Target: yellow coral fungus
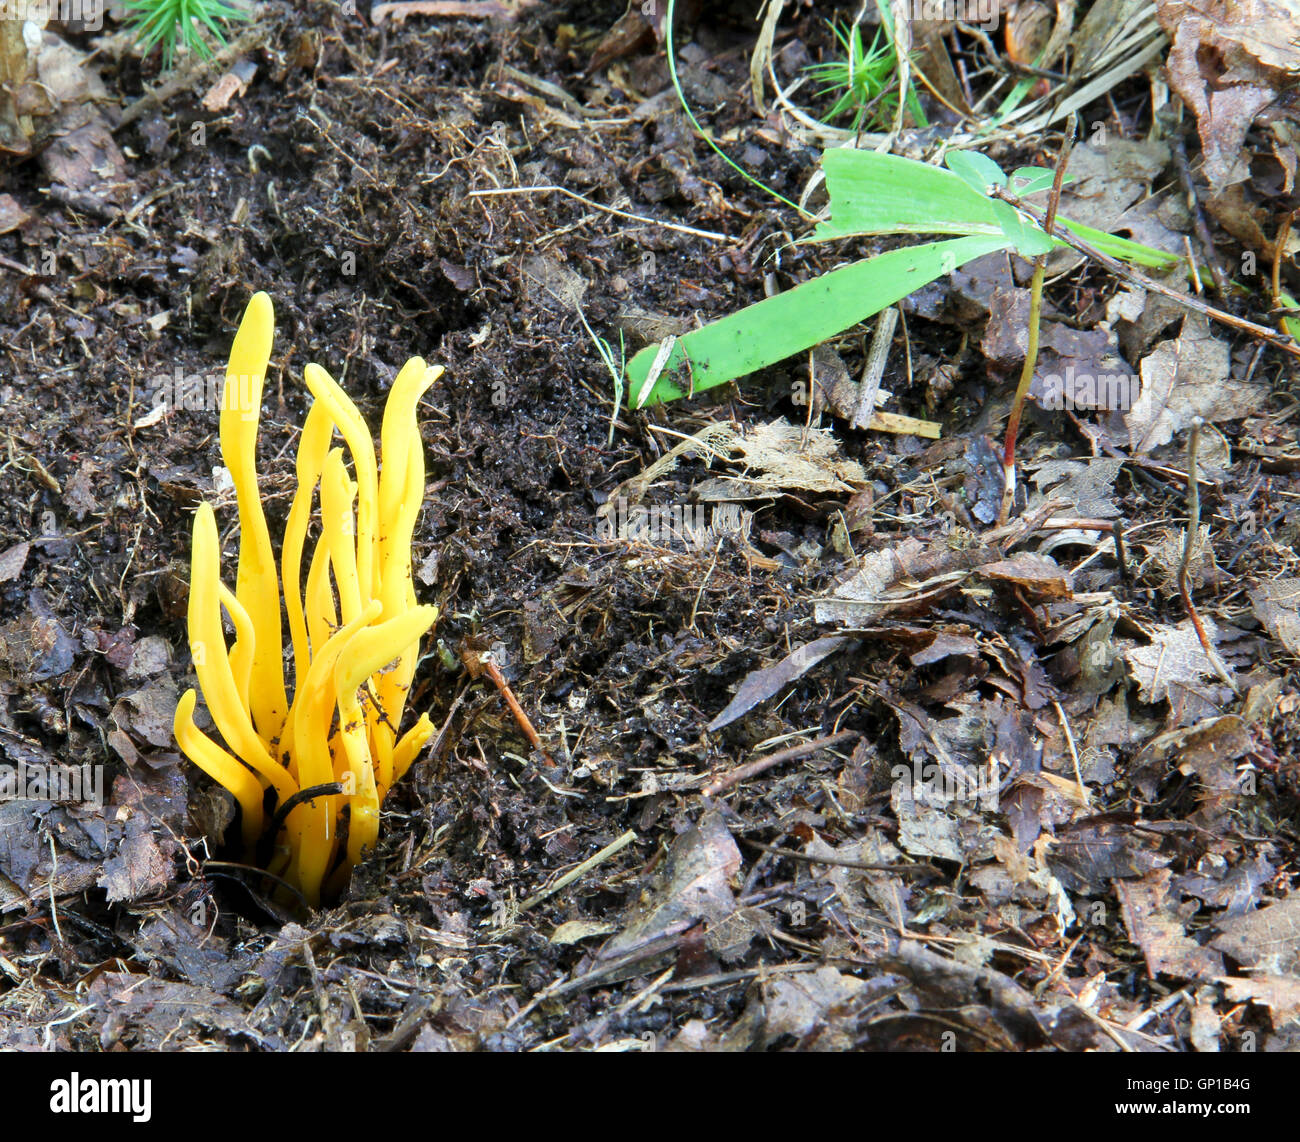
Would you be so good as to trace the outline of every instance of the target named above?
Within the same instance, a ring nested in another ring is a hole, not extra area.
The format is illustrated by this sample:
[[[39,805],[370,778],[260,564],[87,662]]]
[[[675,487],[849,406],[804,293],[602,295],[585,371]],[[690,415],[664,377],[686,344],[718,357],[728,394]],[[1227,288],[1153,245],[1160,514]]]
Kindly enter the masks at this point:
[[[318,906],[326,886],[339,887],[377,839],[380,803],[433,733],[426,714],[400,739],[398,733],[422,638],[438,619],[437,607],[417,605],[412,583],[410,545],[424,487],[423,453],[415,417],[417,401],[443,371],[413,357],[400,372],[388,397],[381,433],[381,467],[366,422],[344,390],[318,365],[307,365],[304,380],[315,397],[298,443],[297,486],[285,526],[278,576],[260,496],[255,455],[262,388],[275,331],[270,297],[258,292],[250,301],[232,345],[220,420],[221,453],[235,486],[240,532],[235,590],[222,583],[220,542],[213,509],[201,503],[194,521],[188,624],[193,661],[206,704],[225,746],[214,741],[194,723],[195,690],[186,691],[175,710],[174,731],[179,746],[191,760],[234,795],[241,809],[243,841],[250,852],[268,838],[275,846],[270,870],[299,889],[310,906]],[[282,578],[295,677],[291,696],[285,681],[280,602]],[[303,583],[302,566],[316,488],[320,490],[320,533]],[[351,477],[341,448],[330,447],[337,428],[352,460]],[[235,642],[228,647],[222,621],[223,606],[234,628]],[[282,836],[264,837],[268,819]]]

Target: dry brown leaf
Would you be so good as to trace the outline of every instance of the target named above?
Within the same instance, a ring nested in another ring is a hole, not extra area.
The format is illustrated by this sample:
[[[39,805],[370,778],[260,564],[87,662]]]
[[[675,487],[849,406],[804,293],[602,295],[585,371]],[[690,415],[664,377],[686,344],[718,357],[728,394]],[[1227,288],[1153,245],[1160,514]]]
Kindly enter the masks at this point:
[[[1300,979],[1290,975],[1284,976],[1264,974],[1247,978],[1229,977],[1220,977],[1219,982],[1224,985],[1227,999],[1231,1002],[1249,1001],[1270,1008],[1272,1026],[1279,1028],[1300,1015]]]
[[[1110,519],[1120,516],[1120,511],[1114,501],[1114,483],[1124,462],[1122,459],[1096,458],[1089,460],[1051,460],[1039,466],[1032,477],[1038,491],[1029,505],[1030,511],[1046,499],[1049,490],[1052,500],[1065,500],[1078,516],[1096,519]]]
[[[1237,771],[1237,760],[1252,748],[1251,736],[1242,719],[1234,714],[1204,720],[1190,727],[1176,729],[1159,735],[1148,743],[1129,772],[1136,773],[1140,767],[1154,770],[1157,775],[1167,772],[1168,763],[1174,763],[1183,775],[1195,774],[1198,780],[1198,816],[1212,827],[1222,827],[1221,817],[1237,807],[1243,792],[1242,782]]]
[[[1253,412],[1268,395],[1267,387],[1228,379],[1230,365],[1228,344],[1212,336],[1204,318],[1187,316],[1178,338],[1160,343],[1141,363],[1141,393],[1125,416],[1133,451],[1141,455],[1170,442],[1197,414],[1212,424],[1241,418]]]
[[[1170,888],[1171,874],[1167,868],[1150,870],[1140,881],[1118,880],[1114,882],[1126,928],[1132,940],[1143,952],[1150,975],[1165,974],[1185,979],[1207,979],[1222,975],[1224,968],[1221,956],[1217,952],[1199,945],[1187,935]]]
[[[1245,968],[1268,973],[1293,974],[1300,966],[1300,893],[1278,900],[1252,912],[1220,922],[1220,934],[1211,941],[1212,946],[1230,956]]]
[[[1161,627],[1150,633],[1153,640],[1150,645],[1130,649],[1124,653],[1133,679],[1139,684],[1141,701],[1153,703],[1176,698],[1180,690],[1203,691],[1205,679],[1217,678],[1217,673],[1205,651],[1192,624],[1189,620],[1177,626]],[[1211,619],[1201,616],[1212,646],[1216,644],[1217,629]]]
[[[1167,165],[1170,157],[1167,145],[1157,140],[1135,141],[1104,135],[1094,140],[1081,141],[1072,148],[1067,163],[1067,174],[1076,180],[1066,186],[1061,196],[1060,211],[1073,221],[1109,232],[1123,231],[1134,240],[1170,252],[1182,252],[1182,238],[1162,222],[1158,214],[1159,202],[1151,194],[1152,185]],[[1050,266],[1055,270],[1078,264],[1083,258],[1073,251],[1058,251],[1051,257]]]
[[[1256,617],[1271,635],[1278,639],[1291,655],[1300,655],[1300,578],[1285,578],[1262,583],[1249,593]]]
[[[1022,551],[1006,559],[990,562],[979,567],[979,574],[986,578],[1010,584],[1026,592],[1030,601],[1035,602],[1065,599],[1072,597],[1071,576],[1050,557]]]
[[[843,636],[830,636],[801,645],[773,666],[753,671],[743,679],[733,699],[706,727],[711,732],[720,729],[748,713],[758,703],[774,696],[788,684],[800,678],[824,659],[834,653],[851,640]]]
[[[1167,61],[1171,85],[1196,116],[1204,154],[1204,171],[1213,192],[1249,177],[1249,153],[1242,143],[1257,114],[1276,99],[1281,90],[1289,85],[1289,75],[1300,70],[1300,5],[1294,0],[1156,0],[1158,18],[1173,41]]]
[[[851,492],[866,482],[866,472],[859,463],[843,457],[838,440],[830,430],[805,429],[780,418],[767,424],[750,428],[737,435],[731,446],[732,452],[747,468],[743,480],[768,491],[795,489],[826,493]]]
[[[847,1003],[868,985],[863,981],[842,973],[830,966],[823,966],[812,972],[768,981],[763,986],[763,1008],[767,1019],[762,1039],[765,1046],[786,1035],[802,1039],[833,1017],[835,1008]]]
[[[0,194],[0,235],[16,228],[29,220],[30,216],[10,194]]]
[[[14,545],[0,554],[0,583],[11,581],[20,575],[25,565],[30,549],[30,543],[25,541]]]
[[[626,958],[633,960],[644,954],[648,963],[673,950],[681,936],[689,929],[702,922],[711,929],[729,919],[737,909],[731,883],[742,865],[741,855],[719,811],[706,809],[696,826],[679,836],[672,844],[660,882],[648,906],[633,905],[626,928],[603,946],[596,957],[597,966]]]
[[[927,548],[919,539],[907,538],[894,549],[885,548],[866,555],[856,573],[834,591],[834,598],[816,600],[815,617],[817,622],[864,623],[887,609],[891,603],[888,593],[910,565],[920,560]]]

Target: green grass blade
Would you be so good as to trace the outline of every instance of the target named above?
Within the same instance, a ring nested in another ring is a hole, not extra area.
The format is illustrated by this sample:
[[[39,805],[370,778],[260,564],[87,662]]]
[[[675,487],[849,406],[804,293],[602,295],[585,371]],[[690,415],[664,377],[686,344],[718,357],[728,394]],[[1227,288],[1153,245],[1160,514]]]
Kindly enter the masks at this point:
[[[808,242],[821,242],[857,235],[907,233],[1001,234],[1025,257],[1045,251],[1045,240],[1040,230],[1021,216],[1016,220],[1007,204],[985,196],[973,185],[982,180],[995,183],[993,163],[974,152],[955,152],[948,159],[963,175],[903,157],[838,147],[824,153],[823,164],[832,210],[831,220],[818,225]],[[1167,269],[1181,261],[1179,256],[1097,230],[1058,215],[1058,222],[1105,254],[1148,268]],[[1021,168],[1013,177],[1035,176],[1049,187],[1054,172]]]
[[[645,403],[660,403],[719,385],[773,364],[835,336],[963,264],[1008,244],[1000,229],[995,234],[970,236],[893,250],[837,269],[680,337]],[[633,406],[660,348],[654,343],[639,352],[627,365],[628,406]]]
[[[823,166],[832,206],[832,219],[817,226],[809,241],[818,242],[859,235],[894,233],[938,234],[943,233],[1001,235],[1002,231],[992,201],[951,171],[897,156],[856,149],[834,148],[824,153]]]
[[[1135,264],[1150,268],[1169,269],[1184,260],[1179,255],[1153,248],[1073,221],[1058,214],[1057,222],[1068,229],[1078,237],[1104,254]]]

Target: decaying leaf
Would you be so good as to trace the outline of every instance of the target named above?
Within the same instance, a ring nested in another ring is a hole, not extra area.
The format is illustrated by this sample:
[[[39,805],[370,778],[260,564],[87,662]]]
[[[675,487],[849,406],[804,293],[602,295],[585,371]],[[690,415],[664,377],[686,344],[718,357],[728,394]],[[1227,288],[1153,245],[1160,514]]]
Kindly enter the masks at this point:
[[[1249,151],[1242,145],[1257,114],[1272,102],[1300,68],[1300,7],[1295,0],[1156,0],[1159,20],[1173,41],[1167,61],[1171,85],[1196,117],[1204,155],[1204,171],[1213,192],[1249,177]]]
[[[982,565],[978,569],[981,576],[994,581],[1006,583],[1022,591],[1027,601],[1040,602],[1069,598],[1072,594],[1071,577],[1051,557],[1027,552],[1020,552],[1006,559],[993,561]]]
[[[1179,697],[1178,691],[1206,691],[1204,680],[1217,677],[1217,672],[1205,652],[1191,621],[1187,620],[1177,626],[1160,627],[1151,633],[1151,645],[1131,648],[1125,654],[1133,680],[1138,683],[1142,701],[1152,703]],[[1201,617],[1212,646],[1216,643],[1217,628],[1207,616]]]
[[[736,435],[730,446],[733,458],[747,469],[740,480],[766,494],[791,489],[828,493],[850,493],[867,481],[862,465],[843,457],[838,439],[830,430],[809,429],[778,419],[766,424],[756,425]]]
[[[1204,318],[1185,317],[1179,337],[1160,343],[1140,364],[1142,383],[1139,397],[1125,416],[1133,451],[1141,455],[1168,443],[1198,415],[1213,424],[1248,416],[1268,397],[1266,386],[1229,379],[1230,359],[1227,343],[1212,335]]]
[[[845,920],[856,932],[865,936],[878,929],[879,915],[869,914],[869,904],[873,904],[883,912],[889,923],[901,931],[905,929],[911,917],[911,890],[902,876],[882,870],[860,870],[839,863],[824,865],[823,879],[833,886]],[[805,854],[812,858],[829,857],[837,861],[884,865],[903,862],[903,854],[880,830],[868,829],[863,841],[834,846],[816,836],[805,848]]]
[[[1064,500],[1073,514],[1090,519],[1114,519],[1122,513],[1114,501],[1114,483],[1123,463],[1122,459],[1094,458],[1090,460],[1052,460],[1041,464],[1033,474],[1033,481],[1039,491],[1030,504],[1031,508],[1042,502],[1048,492],[1053,500]]]
[[[1256,618],[1292,655],[1300,655],[1300,578],[1284,578],[1261,583],[1258,587],[1250,591],[1250,596]]]
[[[0,554],[0,583],[11,581],[20,575],[25,565],[31,546],[29,542],[24,541],[10,547]]]
[[[763,1045],[769,1045],[785,1035],[801,1038],[817,1029],[824,1021],[832,1008],[846,1003],[867,986],[864,981],[842,973],[830,966],[823,966],[812,972],[767,981],[763,988],[766,1019]]]
[[[734,698],[706,727],[710,732],[718,730],[743,716],[758,703],[775,695],[788,684],[803,676],[807,671],[851,641],[843,636],[829,636],[800,646],[773,666],[751,672],[741,683]]]
[[[1168,731],[1151,740],[1134,761],[1133,772],[1136,776],[1143,767],[1157,771],[1166,770],[1169,764],[1176,764],[1181,773],[1198,777],[1199,814],[1211,825],[1219,825],[1222,815],[1235,807],[1243,791],[1237,771],[1237,760],[1251,748],[1250,734],[1243,720],[1234,714],[1199,721],[1196,725]]]
[[[1198,944],[1187,935],[1171,891],[1169,869],[1154,869],[1138,881],[1120,880],[1115,882],[1125,925],[1133,942],[1142,948],[1150,975],[1165,974],[1184,979],[1208,979],[1223,974],[1223,963],[1220,954]]]
[[[1213,947],[1231,957],[1244,968],[1273,974],[1294,975],[1300,967],[1300,895],[1291,895],[1251,912],[1224,921],[1219,924],[1220,932],[1210,943]]]
[[[1073,221],[1109,232],[1124,232],[1135,240],[1158,249],[1181,253],[1182,239],[1160,219],[1158,197],[1151,194],[1152,186],[1169,163],[1169,147],[1157,139],[1131,140],[1109,136],[1081,140],[1070,150],[1066,173],[1075,180],[1063,189],[1059,212]],[[1078,264],[1082,257],[1070,249],[1053,253],[1049,264],[1054,271]]]
[[[670,851],[663,880],[648,909],[632,917],[624,930],[606,943],[596,957],[597,965],[628,959],[639,964],[654,961],[675,950],[677,941],[686,931],[703,922],[707,930],[719,926],[737,910],[731,881],[741,867],[741,855],[718,810],[705,811],[697,825],[676,839]]]
[[[1052,871],[1068,891],[1093,895],[1103,891],[1108,881],[1141,877],[1169,863],[1158,851],[1159,841],[1149,833],[1141,832],[1122,822],[1099,821],[1094,823],[1080,822],[1065,829],[1047,851],[1045,858]]]
[[[1248,1001],[1270,1008],[1272,1026],[1279,1028],[1300,1016],[1300,979],[1293,975],[1256,974],[1246,978],[1222,976],[1218,982],[1224,985],[1226,995],[1229,1001],[1235,1003]]]

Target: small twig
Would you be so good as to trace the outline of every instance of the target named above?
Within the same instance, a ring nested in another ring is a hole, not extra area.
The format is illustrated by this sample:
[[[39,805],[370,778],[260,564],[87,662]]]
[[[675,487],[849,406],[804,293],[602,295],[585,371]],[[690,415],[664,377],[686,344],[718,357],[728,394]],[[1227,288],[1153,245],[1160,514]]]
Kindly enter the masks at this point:
[[[1278,306],[1281,289],[1280,272],[1281,264],[1290,234],[1294,218],[1294,211],[1284,215],[1280,221],[1277,234],[1272,253],[1272,264],[1271,275],[1272,297],[1274,306]]]
[[[556,763],[545,748],[539,735],[512,690],[491,653],[467,644],[460,647],[460,658],[474,680],[485,675],[493,682],[515,718],[517,724],[534,749],[540,753],[547,766],[554,767]]]
[[[714,797],[737,784],[777,766],[803,757],[821,750],[845,743],[860,736],[857,730],[846,730],[781,750],[769,756],[738,767],[719,777],[702,791],[703,796]]]
[[[891,306],[880,312],[861,380],[859,402],[850,428],[857,429],[870,425],[877,401],[879,389],[898,319],[898,310]]]
[[[65,945],[59,922],[55,886],[58,872],[57,855],[52,833],[47,833],[47,838],[51,854],[51,870],[47,884],[50,900],[51,915],[56,937],[61,948]]]
[[[498,0],[408,0],[404,2],[387,3],[374,5],[369,12],[372,25],[378,26],[390,17],[395,25],[413,15],[425,15],[433,17],[449,17],[463,19],[497,19],[512,20],[516,14],[515,10]]]
[[[552,767],[556,764],[544,746],[539,735],[491,655],[483,655],[484,671],[498,689],[511,711],[517,723],[534,749],[538,750],[547,765]]]
[[[1199,416],[1192,417],[1187,453],[1188,473],[1187,510],[1188,518],[1183,552],[1177,575],[1180,596],[1204,651],[1219,678],[1237,694],[1237,686],[1226,670],[1210,639],[1192,599],[1189,584],[1189,568],[1193,549],[1199,533],[1200,515],[1199,484],[1197,470],[1197,455],[1200,431],[1204,420]]]
[[[628,830],[624,834],[563,876],[550,886],[524,901],[519,907],[520,912],[529,910],[555,893],[561,890],[598,865],[611,857],[636,839],[637,835],[634,830]]]
[[[1298,323],[1295,317],[1288,318],[1285,313],[1296,313],[1296,306],[1290,298],[1283,295],[1280,276],[1282,260],[1288,245],[1295,214],[1292,210],[1280,219],[1276,240],[1272,251],[1271,294],[1273,310],[1279,314],[1279,325],[1282,333],[1295,341],[1299,335],[1295,331]]]
[[[176,70],[125,108],[117,123],[111,128],[114,135],[156,105],[162,104],[181,91],[191,91],[204,76],[214,72],[242,53],[258,44],[267,34],[261,25],[251,27],[206,60],[192,55],[189,65]]]
[[[1189,236],[1184,234],[1183,239],[1187,260],[1188,268],[1194,291],[1198,296],[1203,293],[1201,274]]]
[[[1072,761],[1077,783],[1083,796],[1085,808],[1091,810],[1092,806],[1089,792],[1082,778],[1080,761],[1073,734],[1066,715],[1059,701],[1054,699],[1052,703],[1054,707],[1065,735]]]
[[[930,864],[904,864],[870,863],[828,856],[821,856],[766,844],[747,838],[741,838],[741,843],[771,854],[812,864],[822,864],[864,871],[880,871],[909,876],[929,874],[934,875],[940,871]]]
[[[1214,321],[1248,333],[1294,356],[1300,357],[1300,345],[1271,329],[1212,306],[1193,295],[1182,293],[1135,270],[1116,259],[1110,257],[1076,236],[1065,227],[1061,227],[1054,235],[1056,239],[1108,269],[1112,273],[1144,289],[1161,294]],[[993,195],[1015,205],[1041,224],[1045,216],[1043,212],[996,187]]]
[[[1220,299],[1226,299],[1228,295],[1225,276],[1218,257],[1194,183],[1184,144],[1181,136],[1174,145],[1174,156],[1189,209],[1192,215],[1195,232],[1200,243],[1214,283],[1216,294]]]
[[[1,255],[0,258],[0,266],[22,274],[25,276],[38,276],[37,271]]]

